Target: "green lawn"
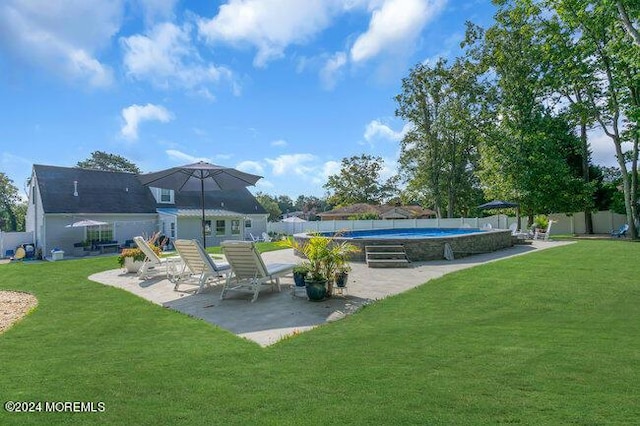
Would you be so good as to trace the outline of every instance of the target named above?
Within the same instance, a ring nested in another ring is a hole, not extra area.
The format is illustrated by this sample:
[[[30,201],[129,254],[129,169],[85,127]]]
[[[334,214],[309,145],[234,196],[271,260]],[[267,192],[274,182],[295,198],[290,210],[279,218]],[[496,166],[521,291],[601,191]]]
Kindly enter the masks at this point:
[[[266,349],[209,324],[151,304],[124,291],[90,282],[86,277],[94,272],[116,267],[115,257],[36,264],[0,265],[0,289],[26,290],[38,296],[40,306],[30,315],[0,337],[0,397],[3,401],[103,401],[105,413],[8,413],[0,409],[0,424],[335,424],[495,424],[499,423],[544,424],[635,424],[640,415],[640,245],[621,241],[582,241],[571,245],[501,261],[454,273],[398,296],[372,304],[353,316],[283,341]]]

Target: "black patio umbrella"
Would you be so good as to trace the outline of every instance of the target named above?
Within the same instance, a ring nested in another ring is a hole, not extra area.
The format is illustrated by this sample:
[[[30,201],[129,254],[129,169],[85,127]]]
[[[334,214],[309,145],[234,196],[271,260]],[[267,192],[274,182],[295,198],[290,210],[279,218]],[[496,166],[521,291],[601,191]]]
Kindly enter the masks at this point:
[[[495,200],[478,206],[479,209],[488,210],[493,209],[497,209],[512,208],[520,206],[516,203],[500,200]]]
[[[500,209],[509,208],[516,208],[516,219],[519,230],[520,228],[520,219],[519,204],[517,203],[500,200],[495,200],[488,202],[478,206],[477,208],[484,210]]]
[[[205,200],[204,195],[206,191],[234,190],[253,186],[262,176],[246,173],[238,170],[201,161],[196,163],[172,168],[166,170],[140,175],[139,178],[143,185],[178,191],[200,191],[202,212],[202,244],[206,249],[205,222]]]

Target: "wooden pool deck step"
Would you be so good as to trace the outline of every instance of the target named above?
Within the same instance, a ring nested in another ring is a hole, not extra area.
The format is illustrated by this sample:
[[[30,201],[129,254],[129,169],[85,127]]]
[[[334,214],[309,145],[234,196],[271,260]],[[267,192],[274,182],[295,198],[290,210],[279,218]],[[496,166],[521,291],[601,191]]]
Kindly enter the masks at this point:
[[[365,246],[366,260],[368,267],[373,268],[389,268],[408,267],[410,262],[407,256],[403,245],[377,245],[373,246]]]

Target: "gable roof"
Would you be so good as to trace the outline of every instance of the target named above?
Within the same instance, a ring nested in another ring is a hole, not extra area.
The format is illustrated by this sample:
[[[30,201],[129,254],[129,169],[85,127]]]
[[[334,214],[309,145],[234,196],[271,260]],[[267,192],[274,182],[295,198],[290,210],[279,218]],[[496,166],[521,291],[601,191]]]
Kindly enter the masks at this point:
[[[42,165],[34,165],[33,167],[42,201],[44,212],[49,213],[156,213],[157,209],[201,209],[200,192],[176,192],[174,196],[175,204],[158,204],[150,189],[141,183],[136,174],[128,173]],[[210,191],[205,193],[205,208],[210,209],[217,209],[249,214],[267,214],[247,188],[239,190],[225,191]],[[74,195],[75,187],[77,181],[77,196]]]
[[[143,187],[135,174],[128,173],[42,165],[34,165],[33,167],[42,201],[42,206],[45,213],[156,213],[156,202],[148,188]],[[74,195],[75,187],[77,181],[77,196]]]

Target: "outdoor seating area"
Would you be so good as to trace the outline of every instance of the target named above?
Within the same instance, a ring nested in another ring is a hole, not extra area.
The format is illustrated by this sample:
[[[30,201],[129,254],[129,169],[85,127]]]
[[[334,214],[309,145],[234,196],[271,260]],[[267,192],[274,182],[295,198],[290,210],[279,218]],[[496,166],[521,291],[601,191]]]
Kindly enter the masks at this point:
[[[136,274],[127,273],[119,268],[95,274],[88,278],[94,281],[126,290],[161,306],[170,308],[219,326],[264,346],[270,345],[285,337],[309,330],[322,324],[340,319],[377,300],[403,292],[448,273],[513,256],[521,255],[570,243],[561,241],[551,242],[536,241],[531,245],[518,245],[496,252],[476,255],[451,261],[443,260],[423,262],[412,262],[411,267],[402,269],[402,274],[393,269],[369,269],[365,263],[353,262],[347,290],[321,302],[310,302],[302,292],[297,292],[289,267],[281,266],[279,274],[281,291],[264,291],[259,293],[259,299],[250,304],[256,293],[237,292],[225,291],[226,280],[211,280],[206,288],[200,289],[199,281],[192,284],[191,288],[182,285],[187,282],[178,280],[179,286],[171,279],[161,274],[142,282]],[[289,249],[258,254],[268,272],[270,265],[291,265],[303,262]],[[227,247],[226,254],[232,272],[240,260]],[[200,257],[200,254],[186,254],[183,243],[176,240],[176,248],[181,247],[181,253],[186,257]],[[257,282],[272,283],[264,277]],[[253,283],[248,280],[249,287],[252,291]],[[189,272],[203,270],[196,267]],[[252,242],[243,243],[251,248]],[[246,277],[243,272],[237,277]],[[253,258],[250,263],[259,262]],[[188,277],[198,277],[197,273]],[[230,285],[237,283],[232,279]]]

